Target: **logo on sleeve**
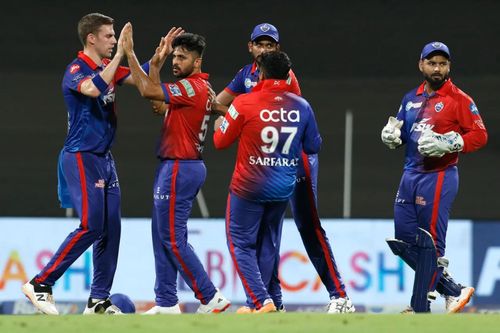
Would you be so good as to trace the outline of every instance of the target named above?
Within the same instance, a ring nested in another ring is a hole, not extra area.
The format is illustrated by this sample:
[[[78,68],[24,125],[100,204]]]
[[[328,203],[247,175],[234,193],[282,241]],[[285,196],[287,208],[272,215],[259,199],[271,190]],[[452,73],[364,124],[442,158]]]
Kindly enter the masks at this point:
[[[228,112],[232,119],[236,120],[239,114],[233,105],[231,105],[228,110]]]
[[[73,74],[74,74],[80,70],[80,65],[76,64],[73,64],[70,68],[70,73]]]
[[[184,87],[186,90],[188,97],[193,97],[195,94],[195,92],[192,86],[189,82],[188,80],[184,79],[180,81],[179,81]]]
[[[436,104],[434,108],[436,112],[438,112],[442,111],[443,107],[444,109],[444,103],[442,102],[440,102]]]
[[[182,93],[179,87],[175,84],[168,84],[168,86],[169,90],[173,97],[174,96],[182,96]]]
[[[479,112],[477,107],[474,102],[471,102],[470,106],[469,104],[469,108],[472,113],[472,114],[476,115],[479,115]]]
[[[219,128],[224,135],[226,131],[229,126],[229,122],[225,119],[224,119],[221,124]]]
[[[247,78],[244,80],[244,84],[247,89],[249,89],[253,87],[258,83],[254,82],[251,82],[253,81],[249,78]]]

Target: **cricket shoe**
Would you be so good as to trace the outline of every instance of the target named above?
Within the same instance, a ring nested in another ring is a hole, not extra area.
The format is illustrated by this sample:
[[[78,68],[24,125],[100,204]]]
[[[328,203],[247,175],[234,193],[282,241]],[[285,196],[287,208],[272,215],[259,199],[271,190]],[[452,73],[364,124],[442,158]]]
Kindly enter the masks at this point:
[[[347,297],[339,297],[337,298],[333,297],[327,306],[327,313],[330,314],[336,314],[351,313],[355,312],[355,308],[351,300]]]
[[[469,302],[475,291],[476,290],[472,287],[463,287],[459,296],[456,297],[452,296],[445,296],[445,305],[447,313],[451,314],[452,313],[456,313],[461,312],[468,302]]]
[[[277,312],[277,309],[272,300],[273,299],[266,299],[263,304],[263,306],[259,309],[254,311],[253,313],[257,314],[268,313],[272,313]]]
[[[35,278],[23,285],[21,289],[24,294],[31,302],[37,310],[45,314],[52,315],[58,315],[59,313],[55,305],[52,293],[52,287],[48,286],[41,285],[35,282]]]
[[[247,306],[241,306],[236,310],[236,314],[251,314],[255,312],[255,309],[251,308]]]
[[[157,305],[153,307],[147,311],[142,314],[144,315],[164,315],[162,314],[169,315],[175,315],[180,314],[182,313],[178,304],[174,304],[176,305],[168,307],[157,306]]]
[[[105,300],[101,299],[97,299],[89,298],[87,305],[83,313],[85,315],[101,314],[118,315],[123,315],[122,311],[116,306],[112,304],[109,298]]]
[[[197,313],[205,314],[212,313],[220,313],[225,311],[231,304],[231,303],[217,288],[217,290],[213,298],[206,304],[200,304],[199,308],[197,309]]]

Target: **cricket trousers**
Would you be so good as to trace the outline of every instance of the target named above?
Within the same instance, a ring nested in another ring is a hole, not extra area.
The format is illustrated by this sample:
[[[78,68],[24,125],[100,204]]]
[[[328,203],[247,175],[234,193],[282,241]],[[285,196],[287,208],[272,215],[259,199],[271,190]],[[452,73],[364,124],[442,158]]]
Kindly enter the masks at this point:
[[[346,297],[345,287],[343,283],[337,267],[330,243],[324,229],[322,228],[317,209],[317,182],[319,167],[319,162],[317,154],[309,155],[303,153],[297,172],[297,180],[293,194],[290,201],[293,217],[310,260],[327,290],[330,297]],[[282,303],[281,289],[279,283],[278,273],[279,257],[268,289],[275,303],[279,308]]]
[[[417,228],[421,228],[429,232],[432,236],[436,246],[437,252],[437,257],[441,257],[445,255],[446,244],[445,243],[449,214],[454,200],[458,191],[458,171],[455,165],[439,172],[423,173],[408,171],[404,171],[398,190],[394,206],[395,228],[395,238],[413,245],[417,244],[416,243]]]
[[[177,290],[177,273],[181,274],[186,283],[193,291],[196,298],[203,304],[207,304],[214,296],[216,292],[216,288],[210,280],[202,264],[188,241],[187,223],[192,209],[192,204],[206,177],[206,169],[202,160],[163,160],[157,168],[153,192],[154,201],[152,223],[152,235],[156,276],[155,284],[156,304],[160,306],[169,307],[178,303]]]
[[[80,226],[69,234],[45,267],[34,277],[37,283],[53,286],[56,282],[78,257],[93,244],[93,278],[91,288],[90,297],[98,299],[105,299],[109,297],[117,264],[121,229],[120,190],[115,164],[111,153],[98,154],[87,152],[79,152],[73,153],[62,151],[59,160],[65,183],[65,192],[69,193],[69,198],[80,219]]]
[[[250,201],[240,197],[233,193],[229,193],[226,210],[226,228],[227,244],[233,263],[242,283],[247,299],[248,307],[259,309],[263,306],[264,301],[271,298],[268,288],[275,267],[276,259],[279,255],[283,217],[288,203],[287,201],[263,202]]]

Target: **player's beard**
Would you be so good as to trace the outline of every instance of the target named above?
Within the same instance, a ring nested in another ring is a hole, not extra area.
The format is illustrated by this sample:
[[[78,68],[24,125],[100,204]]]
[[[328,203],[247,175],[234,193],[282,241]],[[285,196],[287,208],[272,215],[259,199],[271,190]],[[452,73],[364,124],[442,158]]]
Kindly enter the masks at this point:
[[[449,74],[445,74],[443,75],[434,73],[430,75],[428,75],[424,74],[424,78],[427,83],[429,86],[433,91],[437,91],[446,81],[449,77]]]
[[[185,78],[189,76],[193,73],[194,69],[194,66],[187,68],[183,71],[180,67],[176,66],[173,66],[173,75],[177,78],[181,79]]]

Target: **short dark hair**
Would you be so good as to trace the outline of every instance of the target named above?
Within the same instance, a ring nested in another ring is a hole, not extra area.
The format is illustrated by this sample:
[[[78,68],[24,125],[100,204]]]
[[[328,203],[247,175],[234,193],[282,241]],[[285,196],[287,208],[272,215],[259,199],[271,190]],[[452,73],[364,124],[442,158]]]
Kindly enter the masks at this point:
[[[86,46],[86,39],[89,33],[97,34],[97,33],[102,25],[112,25],[114,22],[113,18],[99,13],[91,13],[82,17],[78,23],[78,32],[79,38],[81,42],[84,47]]]
[[[258,56],[256,60],[260,70],[264,75],[264,79],[280,79],[282,80],[287,79],[292,65],[291,61],[289,57],[285,52],[279,51],[273,51],[271,52],[265,52]]]
[[[200,57],[202,57],[206,46],[206,41],[204,37],[200,35],[191,33],[183,33],[175,38],[172,43],[172,48],[180,47],[185,49],[190,52],[194,51],[197,52]]]

